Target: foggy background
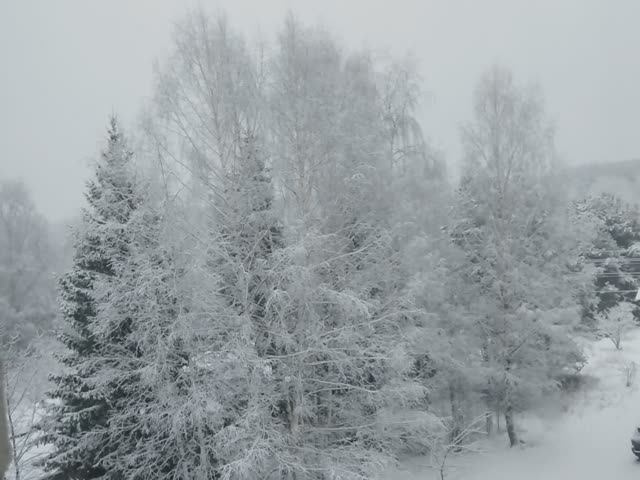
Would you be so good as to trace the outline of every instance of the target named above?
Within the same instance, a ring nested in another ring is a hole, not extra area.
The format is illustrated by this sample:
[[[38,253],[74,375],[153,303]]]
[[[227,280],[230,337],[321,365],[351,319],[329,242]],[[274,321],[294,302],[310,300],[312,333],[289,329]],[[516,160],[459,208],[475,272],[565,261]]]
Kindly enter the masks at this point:
[[[252,35],[259,27],[267,37],[279,28],[288,9],[303,22],[323,24],[350,47],[366,46],[400,55],[410,51],[418,61],[428,95],[420,113],[426,136],[445,152],[450,174],[455,174],[460,154],[459,124],[470,115],[474,84],[485,66],[496,63],[510,67],[518,78],[540,83],[545,95],[547,110],[557,129],[556,145],[563,160],[572,164],[620,161],[638,157],[637,115],[640,110],[640,63],[630,54],[640,42],[640,3],[630,0],[611,2],[594,0],[532,1],[523,0],[439,1],[326,0],[266,1],[232,0],[207,3],[207,9],[227,11],[231,24]],[[89,2],[82,0],[0,0],[0,150],[0,178],[24,178],[40,211],[55,222],[76,214],[88,171],[87,164],[96,154],[103,139],[104,118],[112,112],[118,112],[125,126],[134,126],[144,98],[151,93],[153,60],[163,56],[170,42],[173,21],[196,2],[176,0],[112,0],[108,2]]]

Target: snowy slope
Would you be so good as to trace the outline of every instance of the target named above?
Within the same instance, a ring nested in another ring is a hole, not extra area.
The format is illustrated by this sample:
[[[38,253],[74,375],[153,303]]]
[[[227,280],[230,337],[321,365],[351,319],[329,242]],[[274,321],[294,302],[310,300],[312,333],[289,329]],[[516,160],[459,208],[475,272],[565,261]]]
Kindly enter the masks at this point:
[[[538,422],[539,432],[534,446],[520,449],[506,449],[502,438],[487,446],[485,453],[454,460],[456,467],[448,472],[446,480],[539,480],[600,480],[604,478],[619,480],[640,479],[640,464],[630,451],[630,437],[635,427],[640,424],[640,371],[632,388],[626,387],[626,368],[634,361],[640,369],[640,330],[636,330],[625,338],[622,351],[616,351],[610,341],[585,342],[585,349],[590,361],[582,372],[597,378],[596,385],[576,398],[576,403],[568,413],[552,422],[542,420]],[[427,466],[428,460],[423,459],[408,464],[401,470],[388,473],[388,480],[429,480],[439,478],[436,472]]]

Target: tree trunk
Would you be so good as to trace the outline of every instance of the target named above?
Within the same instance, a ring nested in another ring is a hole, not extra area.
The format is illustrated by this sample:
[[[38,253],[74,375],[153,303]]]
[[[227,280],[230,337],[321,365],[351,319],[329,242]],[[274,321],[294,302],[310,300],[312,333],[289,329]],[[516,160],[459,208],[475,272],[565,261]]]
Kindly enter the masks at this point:
[[[510,443],[510,447],[517,446],[519,442],[515,431],[515,427],[513,417],[513,410],[511,406],[512,405],[508,405],[505,410],[505,420],[507,432],[509,439]]]
[[[613,342],[616,349],[617,350],[621,350],[621,333],[622,332],[618,331],[613,335]]]
[[[459,406],[454,386],[450,384],[449,388],[452,423],[450,443],[455,444],[460,443],[458,438],[461,432],[462,425],[463,421],[462,414],[461,410]]]
[[[11,460],[11,452],[8,425],[7,399],[5,389],[5,377],[4,366],[0,358],[0,479],[4,478],[4,476],[7,470]]]
[[[508,359],[505,374],[505,420],[506,428],[511,448],[518,445],[519,441],[516,434],[513,416],[514,416],[513,407],[512,386],[509,377],[509,373],[511,365],[510,359]]]
[[[289,430],[292,436],[297,437],[299,429],[299,422],[298,415],[296,411],[295,399],[289,399],[287,402],[287,418],[289,426]]]
[[[16,444],[16,440],[18,437],[15,430],[14,423],[11,413],[11,406],[7,397],[6,401],[7,411],[7,415],[9,428],[10,438],[11,442],[10,447],[13,452],[19,452]],[[18,457],[14,456],[13,462],[14,470],[14,480],[21,480],[21,473],[19,465],[19,461]],[[9,391],[9,387],[7,382],[6,386],[6,390]]]
[[[493,420],[493,416],[491,412],[487,412],[485,416],[486,432],[488,436],[491,436],[493,432],[493,424],[494,424]]]

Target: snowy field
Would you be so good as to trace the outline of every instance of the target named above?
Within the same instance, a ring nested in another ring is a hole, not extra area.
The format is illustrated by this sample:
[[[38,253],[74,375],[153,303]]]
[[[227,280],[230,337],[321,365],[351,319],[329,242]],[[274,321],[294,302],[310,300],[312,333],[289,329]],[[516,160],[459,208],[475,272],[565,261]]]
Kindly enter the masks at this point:
[[[583,342],[589,361],[583,372],[596,378],[597,383],[587,391],[581,393],[573,407],[561,417],[549,418],[542,420],[529,419],[522,424],[522,436],[529,446],[515,449],[505,448],[506,440],[503,435],[484,444],[484,453],[451,460],[454,467],[447,472],[446,480],[599,480],[603,479],[620,480],[637,480],[640,476],[640,464],[630,451],[630,437],[635,427],[640,424],[640,375],[630,388],[626,386],[627,369],[633,362],[640,367],[640,330],[635,330],[624,339],[621,352],[616,350],[607,338],[596,342]],[[414,461],[404,466],[402,470],[390,472],[387,478],[391,480],[426,480],[439,479],[439,474],[428,466],[428,459]]]

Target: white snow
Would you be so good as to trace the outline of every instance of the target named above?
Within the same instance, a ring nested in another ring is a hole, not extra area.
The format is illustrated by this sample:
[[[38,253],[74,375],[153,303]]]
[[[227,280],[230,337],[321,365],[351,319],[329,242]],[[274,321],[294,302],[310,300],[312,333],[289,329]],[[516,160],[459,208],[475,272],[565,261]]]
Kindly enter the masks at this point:
[[[624,337],[621,351],[616,351],[610,340],[605,339],[595,342],[583,342],[589,361],[583,372],[596,378],[597,382],[593,387],[580,394],[569,411],[560,417],[524,421],[523,436],[529,446],[523,448],[507,449],[504,434],[484,444],[484,453],[464,456],[453,460],[455,467],[447,472],[446,480],[599,480],[603,479],[628,480],[640,478],[640,464],[631,452],[630,438],[636,427],[640,425],[640,377],[630,387],[626,387],[627,369],[633,362],[640,367],[640,330],[636,329]],[[404,464],[401,469],[390,472],[386,477],[390,480],[424,480],[439,479],[439,474],[428,466],[428,459],[418,459]]]

